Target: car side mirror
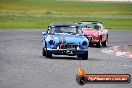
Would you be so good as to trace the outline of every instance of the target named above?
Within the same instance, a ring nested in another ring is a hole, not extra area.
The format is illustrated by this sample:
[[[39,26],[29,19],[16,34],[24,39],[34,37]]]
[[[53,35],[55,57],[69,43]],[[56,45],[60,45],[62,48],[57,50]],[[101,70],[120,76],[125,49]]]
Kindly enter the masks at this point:
[[[84,37],[87,37],[88,35],[89,34],[84,34]]]
[[[51,27],[49,26],[48,25],[47,33],[49,33],[49,31]]]
[[[46,32],[42,32],[42,35],[46,35],[48,33]]]
[[[48,27],[47,31],[51,30],[49,29]]]

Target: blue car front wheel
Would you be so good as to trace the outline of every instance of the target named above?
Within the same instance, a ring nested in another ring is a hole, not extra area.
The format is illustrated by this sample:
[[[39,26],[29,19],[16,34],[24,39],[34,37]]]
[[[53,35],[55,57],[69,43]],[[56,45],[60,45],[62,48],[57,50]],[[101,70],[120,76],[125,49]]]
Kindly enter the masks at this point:
[[[45,56],[46,54],[46,52],[44,48],[42,50],[42,55]]]
[[[52,58],[52,53],[47,50],[46,51],[46,58]]]

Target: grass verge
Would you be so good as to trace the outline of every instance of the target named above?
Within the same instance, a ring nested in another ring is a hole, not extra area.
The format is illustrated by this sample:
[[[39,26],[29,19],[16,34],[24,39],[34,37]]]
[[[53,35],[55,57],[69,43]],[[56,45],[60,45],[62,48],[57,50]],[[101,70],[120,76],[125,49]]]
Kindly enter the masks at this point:
[[[0,0],[0,30],[2,30],[8,28],[17,29],[21,28],[34,29],[32,28],[40,29],[47,28],[48,25],[52,22],[57,22],[55,21],[64,22],[78,22],[84,20],[95,20],[102,21],[106,28],[115,29],[132,29],[132,7],[132,3],[121,3],[97,2],[76,2],[64,1],[46,0]]]

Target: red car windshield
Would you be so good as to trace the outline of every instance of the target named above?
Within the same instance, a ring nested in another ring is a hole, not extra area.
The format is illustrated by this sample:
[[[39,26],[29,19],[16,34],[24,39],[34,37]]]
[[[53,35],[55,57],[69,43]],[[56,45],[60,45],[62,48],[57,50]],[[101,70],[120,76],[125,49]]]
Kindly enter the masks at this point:
[[[98,30],[103,28],[103,25],[100,23],[87,22],[81,22],[81,27],[84,28],[92,28]]]

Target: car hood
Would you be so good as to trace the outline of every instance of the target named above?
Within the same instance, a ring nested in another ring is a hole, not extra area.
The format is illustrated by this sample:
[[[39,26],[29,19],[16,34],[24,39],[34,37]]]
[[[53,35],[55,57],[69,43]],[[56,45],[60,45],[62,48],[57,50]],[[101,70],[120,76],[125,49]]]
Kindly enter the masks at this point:
[[[99,30],[94,29],[90,28],[86,28],[88,29],[84,29],[83,32],[86,34],[88,34],[88,36],[94,36],[95,34],[99,34]]]
[[[56,34],[50,35],[55,42],[58,43],[64,43],[75,44],[79,44],[83,42],[85,38],[86,37],[79,35],[67,34],[63,33],[65,34]]]

